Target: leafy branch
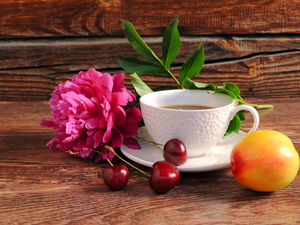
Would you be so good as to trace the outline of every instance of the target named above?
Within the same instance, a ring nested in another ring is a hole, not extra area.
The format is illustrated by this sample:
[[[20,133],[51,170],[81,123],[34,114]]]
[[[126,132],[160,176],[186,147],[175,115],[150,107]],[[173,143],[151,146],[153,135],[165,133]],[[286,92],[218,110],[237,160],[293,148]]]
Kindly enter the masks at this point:
[[[145,61],[135,57],[119,56],[115,56],[123,69],[131,73],[130,77],[137,94],[141,96],[154,91],[165,90],[179,88],[183,89],[187,88],[189,89],[206,90],[212,94],[219,93],[227,95],[234,99],[236,105],[241,104],[245,104],[250,105],[258,109],[265,108],[273,108],[273,105],[263,105],[251,104],[244,101],[240,95],[240,91],[237,85],[233,83],[223,83],[223,86],[217,86],[212,83],[202,83],[191,81],[195,76],[200,73],[205,60],[203,43],[201,42],[188,60],[183,64],[179,72],[179,79],[176,78],[169,69],[172,62],[175,59],[179,52],[181,47],[181,42],[179,33],[177,28],[178,22],[178,16],[176,16],[167,28],[164,35],[162,45],[162,59],[161,61],[143,40],[136,31],[131,23],[127,21],[122,21],[126,37],[136,51],[150,61]],[[162,86],[152,90],[148,85],[143,82],[139,75],[167,75],[173,78],[177,85],[178,86]],[[225,136],[233,132],[238,133],[241,127],[241,121],[245,120],[244,111],[239,111],[234,117],[230,123]]]

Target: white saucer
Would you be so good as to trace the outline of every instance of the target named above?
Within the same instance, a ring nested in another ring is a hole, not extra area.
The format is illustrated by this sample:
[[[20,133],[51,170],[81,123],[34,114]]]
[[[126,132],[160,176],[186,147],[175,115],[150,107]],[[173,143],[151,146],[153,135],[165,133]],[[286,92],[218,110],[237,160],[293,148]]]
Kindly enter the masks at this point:
[[[235,144],[228,144],[230,145],[219,146],[212,148],[211,152],[207,155],[193,158],[189,158],[185,164],[178,167],[180,172],[199,172],[210,171],[228,168],[230,167],[230,155],[231,151]],[[138,141],[141,147],[141,150],[133,150],[122,144],[120,148],[123,154],[130,159],[136,162],[145,166],[151,167],[156,161],[163,160],[163,152],[161,148],[154,144],[140,139],[135,137]],[[146,127],[141,127],[138,132],[138,136],[144,139],[152,141],[152,140],[147,131]],[[233,133],[225,137],[224,139],[231,139],[237,137],[242,137],[246,134],[241,131],[237,134]]]

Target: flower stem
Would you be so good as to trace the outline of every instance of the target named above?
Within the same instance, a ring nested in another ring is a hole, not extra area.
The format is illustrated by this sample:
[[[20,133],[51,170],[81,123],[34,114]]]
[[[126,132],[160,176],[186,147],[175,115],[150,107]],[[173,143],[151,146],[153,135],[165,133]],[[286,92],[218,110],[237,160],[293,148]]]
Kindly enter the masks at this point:
[[[170,71],[171,70],[169,70],[166,68],[165,67],[166,70],[169,74],[171,76],[181,89],[186,89],[184,87],[180,85],[179,81],[177,79]]]
[[[237,100],[242,104],[249,105],[254,107],[258,109],[270,108],[274,108],[274,106],[272,105],[261,105],[248,103],[242,100]]]
[[[113,166],[112,162],[102,153],[98,151],[94,150],[85,150],[78,152],[72,152],[71,150],[67,150],[67,154],[68,153],[72,155],[81,154],[79,153],[86,152],[95,152],[101,154],[104,158],[105,156],[105,158],[111,166]]]
[[[106,147],[104,148],[112,152],[120,159],[124,162],[127,163],[127,164],[140,172],[149,177],[150,177],[152,176],[147,173],[139,169],[128,162],[122,158],[118,155],[116,153],[113,148],[107,145],[103,146]]]
[[[166,71],[173,79],[181,89],[186,89],[182,86],[181,85],[177,78],[173,75],[169,69],[167,69],[165,65],[161,62],[161,64]]]

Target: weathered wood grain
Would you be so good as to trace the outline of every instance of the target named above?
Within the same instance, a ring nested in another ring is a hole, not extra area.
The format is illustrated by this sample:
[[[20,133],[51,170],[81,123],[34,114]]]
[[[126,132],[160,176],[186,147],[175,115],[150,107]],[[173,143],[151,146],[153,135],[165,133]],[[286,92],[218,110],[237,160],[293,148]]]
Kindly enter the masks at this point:
[[[298,0],[232,0],[225,0],[204,1],[192,0],[187,2],[176,0],[163,1],[155,0],[151,1],[143,0],[87,0],[81,1],[71,0],[53,0],[43,1],[33,0],[29,1],[17,0],[10,0],[0,2],[0,38],[40,37],[81,36],[110,36],[123,35],[121,19],[131,21],[139,32],[143,35],[162,35],[166,27],[176,15],[179,15],[179,29],[182,34],[189,35],[214,34],[285,33],[300,33],[300,19],[299,14],[300,5]]]
[[[125,38],[82,38],[68,39],[20,40],[0,41],[0,100],[34,100],[49,99],[56,85],[69,79],[80,71],[87,71],[90,67],[102,72],[117,73],[122,71],[114,55],[138,56]],[[197,48],[200,42],[203,41],[205,50],[205,66],[195,80],[201,82],[214,82],[219,85],[223,82],[233,82],[238,84],[244,96],[256,96],[260,97],[275,96],[280,97],[299,96],[299,54],[300,38],[296,36],[267,37],[263,36],[253,37],[225,37],[221,36],[215,37],[187,37],[183,36],[181,52],[175,60],[171,70],[177,75],[180,67],[191,55]],[[164,76],[142,76],[146,83],[152,88],[172,82],[171,78]],[[144,39],[157,55],[161,59],[161,37],[148,37]],[[134,91],[127,73],[125,83],[129,89]]]
[[[94,67],[100,69],[120,68],[115,56],[116,55],[134,56],[138,57],[140,56],[132,47],[126,38],[118,38],[114,37],[108,38],[97,38],[91,37],[89,38],[39,39],[30,39],[0,40],[0,69],[35,69],[30,73],[40,75],[42,70],[48,70],[52,73],[59,72],[77,72],[80,67],[87,68]],[[280,52],[288,52],[300,49],[300,35],[266,36],[257,35],[255,36],[199,36],[195,37],[181,36],[182,46],[179,54],[173,62],[175,64],[181,64],[185,62],[197,48],[201,42],[203,42],[206,62],[236,59],[253,55]],[[160,58],[162,58],[162,37],[144,37],[143,39],[155,53]],[[71,67],[75,68],[72,71]]]
[[[47,101],[13,102],[2,102],[0,104],[0,215],[2,224],[209,224],[213,223],[222,224],[246,224],[250,222],[254,224],[296,224],[300,222],[299,217],[300,210],[299,205],[300,198],[299,191],[300,179],[299,174],[291,184],[284,188],[272,193],[260,193],[251,191],[243,187],[233,178],[230,169],[201,173],[181,173],[181,178],[179,183],[173,190],[163,195],[156,194],[150,189],[147,178],[130,168],[130,177],[128,185],[122,191],[110,191],[102,180],[102,171],[108,164],[104,162],[99,163],[70,156],[59,150],[49,150],[45,145],[54,135],[50,129],[38,126],[41,119],[50,118],[50,108]],[[288,99],[268,99],[248,98],[248,102],[264,104],[274,104],[275,108],[271,110],[259,110],[261,120],[259,129],[272,129],[277,130],[289,136],[293,142],[298,152],[300,152],[299,128],[300,124],[298,113],[300,109],[300,98]],[[242,125],[244,130],[248,130],[252,122],[251,116],[247,113],[247,121]],[[145,171],[150,172],[149,168],[132,163]]]
[[[299,52],[292,52],[294,53],[268,55],[264,56],[258,56],[246,59],[223,63],[214,63],[205,65],[199,75],[192,80],[207,83],[212,82],[219,86],[224,82],[232,82],[237,84],[241,90],[242,96],[265,97],[295,97],[299,96]],[[5,100],[30,100],[49,99],[50,95],[53,91],[55,86],[63,80],[70,79],[73,75],[79,73],[74,71],[72,74],[60,74],[61,78],[54,75],[46,76],[41,75],[41,77],[35,75],[29,74],[31,70],[22,70],[0,71],[3,80],[0,84],[3,87],[0,92],[0,99]],[[164,85],[174,84],[173,79],[166,76],[160,75],[151,76],[143,74],[142,79],[152,88]],[[128,75],[126,72],[126,77],[124,83],[131,91],[134,91]],[[170,70],[177,76],[180,67],[174,67]],[[122,72],[122,70],[110,70],[111,74]],[[100,70],[98,71],[106,72],[106,70]],[[78,68],[78,71],[82,70]]]

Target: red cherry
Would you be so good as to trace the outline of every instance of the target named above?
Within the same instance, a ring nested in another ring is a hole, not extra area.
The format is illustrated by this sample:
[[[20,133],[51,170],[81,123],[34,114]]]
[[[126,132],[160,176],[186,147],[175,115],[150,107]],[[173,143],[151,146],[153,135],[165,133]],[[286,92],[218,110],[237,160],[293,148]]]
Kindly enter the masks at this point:
[[[185,145],[184,144],[181,140],[177,139],[171,139],[164,145],[164,149],[163,156],[165,160],[173,163],[177,166],[183,165],[187,160],[188,159]]]
[[[121,164],[120,165],[116,165],[108,167],[106,167],[103,171],[103,179],[107,186],[114,190],[119,190],[126,186],[127,183],[129,179],[129,172],[127,167]]]
[[[177,167],[172,163],[167,161],[159,161],[155,163],[154,163],[152,167],[150,181],[149,183],[151,188],[155,191],[159,193],[163,193],[167,192],[172,189],[178,184],[180,177],[179,171]]]

